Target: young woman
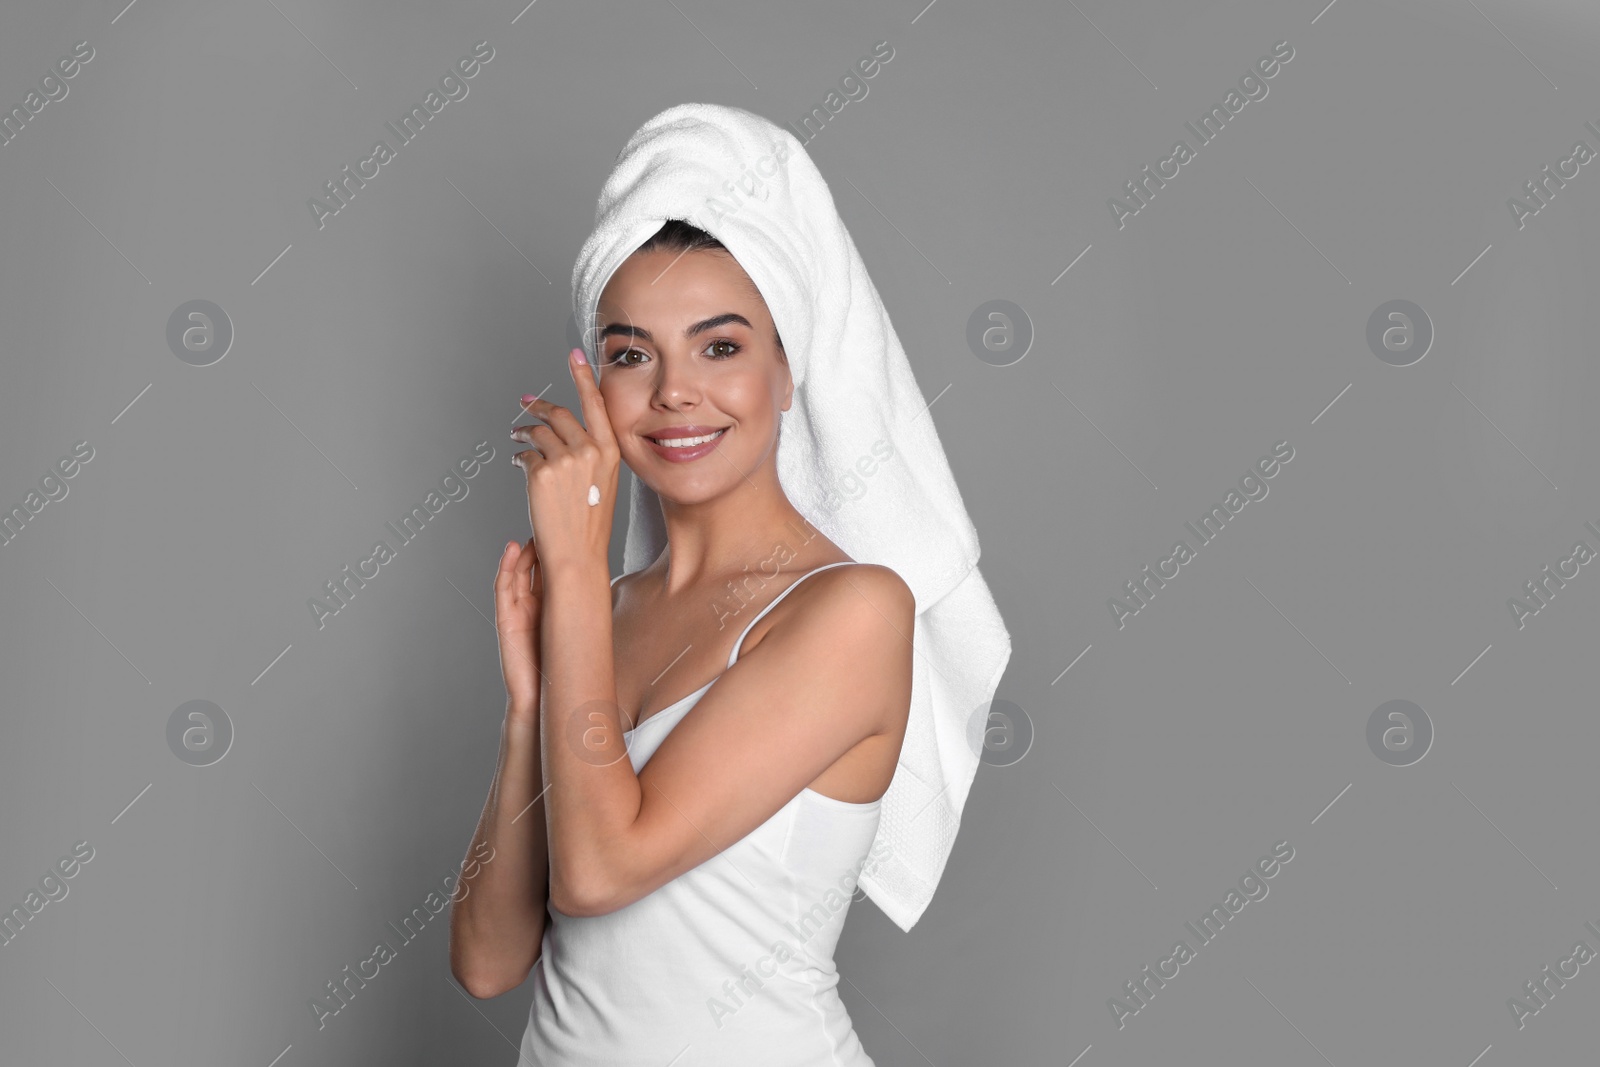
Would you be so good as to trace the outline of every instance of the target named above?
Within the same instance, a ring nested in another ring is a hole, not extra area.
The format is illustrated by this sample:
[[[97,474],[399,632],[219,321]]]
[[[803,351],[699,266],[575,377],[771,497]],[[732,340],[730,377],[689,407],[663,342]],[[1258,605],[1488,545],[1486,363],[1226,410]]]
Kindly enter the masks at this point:
[[[839,996],[832,952],[879,825],[880,800],[894,776],[911,706],[916,599],[893,568],[854,561],[793,506],[778,478],[779,421],[795,393],[786,352],[762,293],[725,247],[704,231],[672,219],[620,265],[598,302],[597,384],[577,349],[568,358],[585,420],[548,401],[522,397],[536,423],[511,433],[530,448],[512,457],[525,470],[533,539],[505,546],[494,584],[507,701],[498,769],[471,848],[494,847],[451,916],[451,969],[473,996],[493,997],[536,978],[522,1061],[539,1066],[872,1067]],[[607,554],[621,464],[659,496],[667,547],[644,569],[609,580]]]

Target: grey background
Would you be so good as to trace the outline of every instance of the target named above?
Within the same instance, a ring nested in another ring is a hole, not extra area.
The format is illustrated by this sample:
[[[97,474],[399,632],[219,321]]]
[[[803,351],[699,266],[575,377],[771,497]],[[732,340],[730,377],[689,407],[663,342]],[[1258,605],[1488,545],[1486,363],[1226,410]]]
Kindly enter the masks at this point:
[[[0,154],[4,387],[0,392],[0,505],[9,510],[81,439],[95,456],[0,554],[4,742],[0,744],[0,902],[9,910],[79,839],[96,854],[0,956],[0,1023],[7,1064],[513,1064],[529,989],[474,1003],[449,979],[442,915],[320,1032],[308,1003],[461,861],[492,776],[502,707],[489,584],[499,546],[526,533],[526,503],[507,436],[523,391],[573,401],[564,369],[570,271],[602,181],[628,133],[667,105],[704,99],[798,122],[881,39],[895,55],[809,144],[896,323],[983,541],[982,567],[1016,642],[999,696],[1025,709],[1036,737],[1019,763],[981,767],[939,895],[910,935],[858,901],[841,942],[842,995],[878,1064],[1558,1064],[1593,1059],[1600,980],[1589,965],[1520,1031],[1505,1002],[1600,923],[1593,690],[1600,579],[1587,566],[1520,630],[1506,603],[1600,522],[1593,282],[1600,163],[1587,166],[1520,230],[1505,203],[1600,123],[1600,15],[1580,0],[1244,3],[627,4],[229,4],[119,0],[91,5],[15,4],[0,12],[0,104],[10,109],[81,39],[96,55]],[[496,51],[470,86],[320,231],[305,204],[482,39]],[[1282,439],[1295,449],[1269,488],[1120,630],[1106,605]],[[1120,230],[1106,203],[1282,39],[1295,50],[1268,87]],[[482,440],[496,459],[320,631],[305,605]],[[1108,1004],[1281,839],[1296,853],[1255,901],[1120,1030]],[[1436,331],[1425,359],[1394,368],[1366,347],[1367,317],[1392,298],[1421,305]],[[1368,716],[1394,698],[1422,706],[1436,734],[1423,761],[1391,767],[1366,745]],[[168,315],[195,298],[225,309],[235,338],[220,363],[188,366],[165,343]],[[995,368],[967,347],[968,316],[994,298],[1021,306],[1036,336],[1025,359]],[[165,741],[172,710],[199,698],[224,708],[235,737],[220,763],[187,766]]]

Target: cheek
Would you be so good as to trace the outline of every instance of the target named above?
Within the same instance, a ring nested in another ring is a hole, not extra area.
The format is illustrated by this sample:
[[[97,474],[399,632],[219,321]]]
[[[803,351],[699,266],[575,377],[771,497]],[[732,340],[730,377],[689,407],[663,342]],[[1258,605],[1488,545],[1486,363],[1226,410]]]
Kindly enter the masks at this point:
[[[715,396],[715,403],[724,413],[747,424],[759,424],[775,420],[782,401],[782,389],[776,387],[766,376],[753,374],[729,379],[722,383]]]
[[[619,379],[602,376],[600,384],[600,395],[604,403],[607,416],[616,428],[624,427],[637,420],[642,408],[647,405],[647,401],[634,396],[632,391]]]

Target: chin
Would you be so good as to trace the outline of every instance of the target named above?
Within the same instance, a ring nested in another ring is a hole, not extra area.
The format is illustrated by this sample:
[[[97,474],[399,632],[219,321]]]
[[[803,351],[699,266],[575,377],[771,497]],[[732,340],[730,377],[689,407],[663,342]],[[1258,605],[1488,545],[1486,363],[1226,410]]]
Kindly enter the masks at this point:
[[[674,470],[674,465],[657,460],[653,466],[643,468],[651,472],[647,477],[639,473],[641,468],[628,464],[636,479],[653,491],[662,501],[688,505],[709,501],[730,491],[743,479],[731,465],[720,463],[721,470],[707,473]]]

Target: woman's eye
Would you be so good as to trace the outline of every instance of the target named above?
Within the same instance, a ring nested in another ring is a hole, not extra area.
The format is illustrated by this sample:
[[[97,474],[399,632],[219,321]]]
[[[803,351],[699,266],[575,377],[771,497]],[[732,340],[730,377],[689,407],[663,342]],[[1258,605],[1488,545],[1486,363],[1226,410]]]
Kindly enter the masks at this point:
[[[711,358],[718,361],[729,359],[743,348],[737,343],[723,338],[710,343],[704,352]],[[629,360],[629,356],[648,358],[646,353],[636,348],[626,348],[616,353],[607,360],[607,365],[626,366],[635,366],[640,365],[639,361]]]

